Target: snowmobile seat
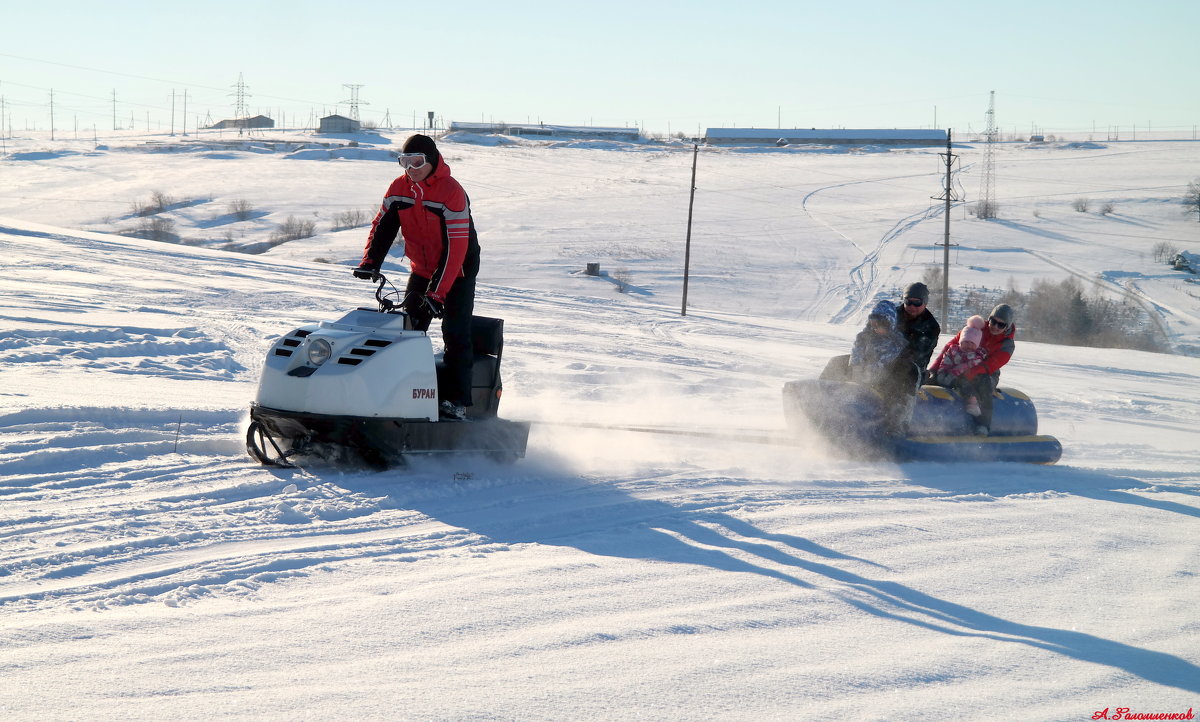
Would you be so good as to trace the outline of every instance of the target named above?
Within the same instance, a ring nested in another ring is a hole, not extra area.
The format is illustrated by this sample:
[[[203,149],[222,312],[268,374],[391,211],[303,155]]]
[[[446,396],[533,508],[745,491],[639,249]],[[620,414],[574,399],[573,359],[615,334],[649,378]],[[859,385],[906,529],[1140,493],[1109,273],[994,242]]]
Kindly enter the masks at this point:
[[[500,366],[503,348],[503,319],[477,316],[472,316],[472,337],[474,357],[472,372],[472,406],[467,407],[467,415],[472,418],[493,417],[498,414],[498,405],[502,389]],[[445,373],[444,361],[440,353],[435,361],[441,387]]]

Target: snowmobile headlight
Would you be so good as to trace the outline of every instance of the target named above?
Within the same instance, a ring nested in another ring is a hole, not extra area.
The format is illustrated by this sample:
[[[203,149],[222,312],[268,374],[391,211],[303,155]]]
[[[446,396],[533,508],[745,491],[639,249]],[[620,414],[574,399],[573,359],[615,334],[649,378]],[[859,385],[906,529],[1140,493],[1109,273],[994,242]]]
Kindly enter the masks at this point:
[[[309,362],[314,366],[319,366],[326,362],[332,355],[332,346],[327,340],[319,338],[317,339],[311,339],[307,348],[307,357]]]

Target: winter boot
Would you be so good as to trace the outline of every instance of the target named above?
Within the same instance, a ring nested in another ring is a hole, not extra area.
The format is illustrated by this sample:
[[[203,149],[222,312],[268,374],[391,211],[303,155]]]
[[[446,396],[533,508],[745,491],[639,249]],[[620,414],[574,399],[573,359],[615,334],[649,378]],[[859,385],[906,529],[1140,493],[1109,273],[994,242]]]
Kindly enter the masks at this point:
[[[916,401],[915,396],[905,396],[904,398],[893,403],[887,411],[884,426],[885,433],[889,436],[902,437],[907,436],[909,423]]]
[[[967,414],[973,417],[979,417],[982,412],[977,397],[971,396],[966,399],[965,406],[965,410]]]
[[[439,406],[439,419],[443,421],[467,421],[466,407],[454,403],[448,400],[442,400]]]

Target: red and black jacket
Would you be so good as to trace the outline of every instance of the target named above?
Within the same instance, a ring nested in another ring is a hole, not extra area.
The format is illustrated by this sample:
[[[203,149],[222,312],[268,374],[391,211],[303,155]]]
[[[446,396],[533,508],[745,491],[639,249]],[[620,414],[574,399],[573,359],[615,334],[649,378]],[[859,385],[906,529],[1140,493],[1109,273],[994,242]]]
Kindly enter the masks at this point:
[[[982,331],[982,338],[980,344],[980,348],[986,351],[987,355],[982,363],[968,370],[964,376],[968,379],[972,379],[982,374],[995,375],[1010,359],[1015,349],[1016,326],[1014,322],[1002,333],[994,333],[991,324],[986,324]]]
[[[451,176],[449,167],[442,158],[433,174],[418,183],[411,181],[406,174],[395,179],[389,187],[379,212],[373,222],[364,251],[361,266],[379,269],[399,231],[403,234],[404,255],[410,259],[413,274],[431,280],[427,292],[431,298],[443,302],[457,278],[476,276],[479,264],[479,246],[467,195],[459,183]]]

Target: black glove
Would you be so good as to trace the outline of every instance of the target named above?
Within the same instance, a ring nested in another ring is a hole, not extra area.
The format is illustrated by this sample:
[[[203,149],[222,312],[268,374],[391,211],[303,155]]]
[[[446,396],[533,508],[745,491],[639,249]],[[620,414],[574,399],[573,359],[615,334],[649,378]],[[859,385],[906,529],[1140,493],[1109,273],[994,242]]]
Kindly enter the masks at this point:
[[[378,268],[367,266],[359,266],[353,270],[353,277],[360,279],[369,280],[373,282],[378,281],[380,276]]]
[[[425,310],[435,318],[442,318],[444,311],[444,304],[441,302],[427,295],[422,297],[422,304]]]

